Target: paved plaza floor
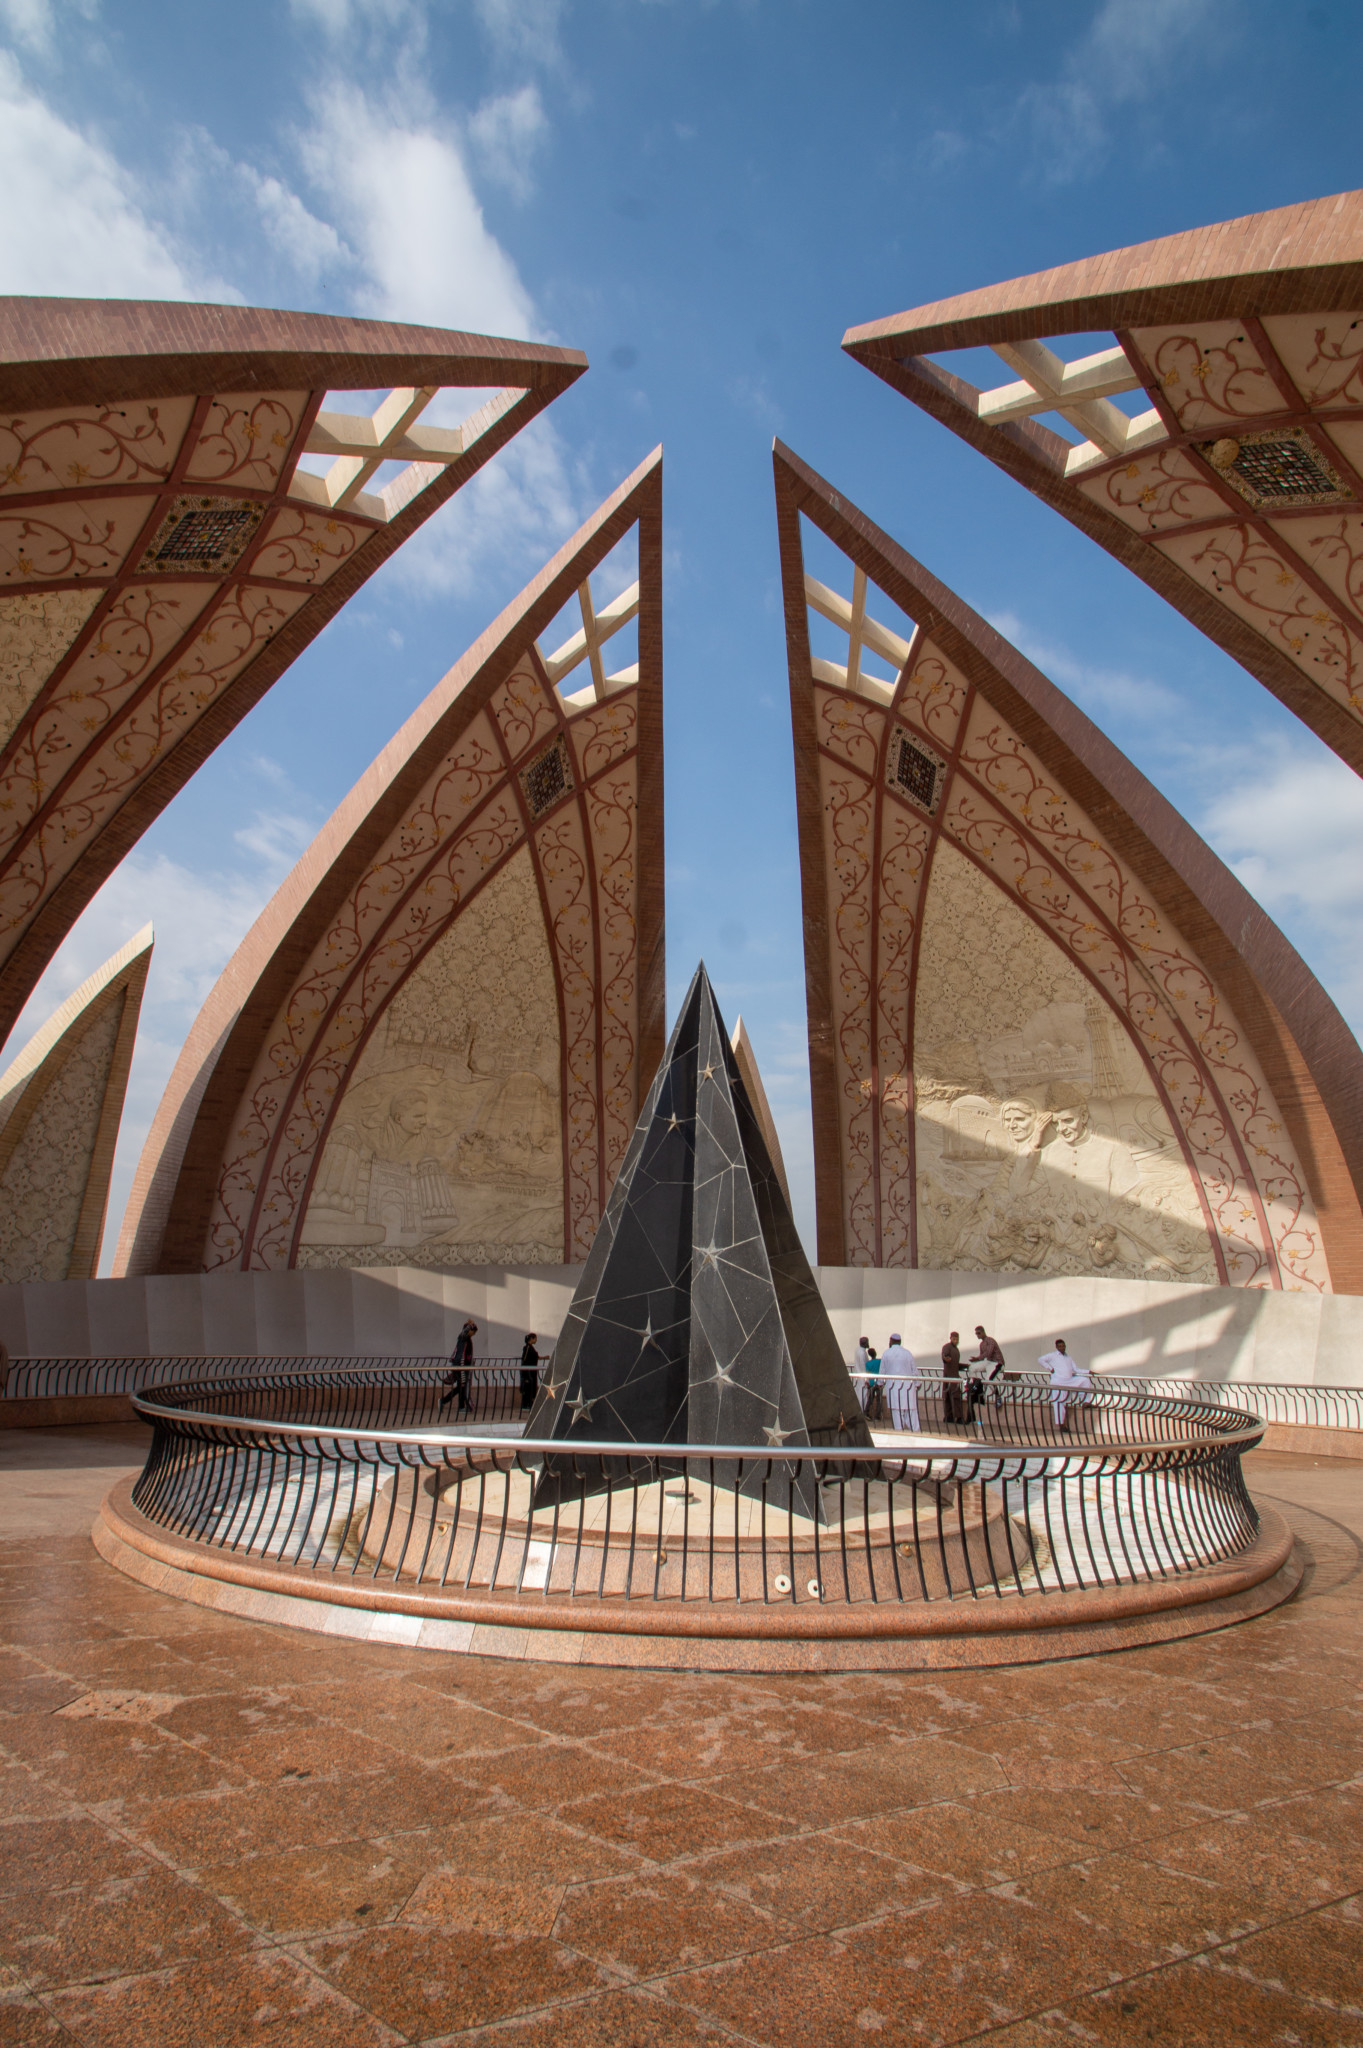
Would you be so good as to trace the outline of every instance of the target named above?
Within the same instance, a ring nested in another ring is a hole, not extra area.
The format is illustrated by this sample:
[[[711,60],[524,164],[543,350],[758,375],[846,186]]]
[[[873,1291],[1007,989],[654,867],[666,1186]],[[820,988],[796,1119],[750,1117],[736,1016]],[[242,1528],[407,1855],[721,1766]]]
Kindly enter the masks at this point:
[[[1284,2043],[1296,2048],[1363,2048],[1363,1464],[1256,1453],[1251,1485],[1288,1515],[1311,1559],[1300,1593],[1276,1614],[1201,1640],[1013,1671],[769,1678],[563,1669],[307,1638],[184,1605],[125,1581],[97,1558],[87,1532],[103,1492],[140,1459],[142,1431],[130,1428],[0,1434],[0,2044],[79,2042],[97,2048],[482,2041],[518,2048],[741,2042],[795,2048],[986,2039],[1000,2048],[1057,2048],[1064,2043]]]

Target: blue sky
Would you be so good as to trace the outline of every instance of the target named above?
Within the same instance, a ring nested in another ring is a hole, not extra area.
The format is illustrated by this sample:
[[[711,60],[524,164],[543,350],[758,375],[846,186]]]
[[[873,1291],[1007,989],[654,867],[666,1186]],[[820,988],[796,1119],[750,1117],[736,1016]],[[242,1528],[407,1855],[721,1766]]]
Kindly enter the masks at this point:
[[[907,0],[253,0],[223,10],[113,0],[0,0],[0,291],[216,299],[413,318],[583,347],[593,369],[362,592],[218,752],[107,884],[52,966],[9,1050],[149,916],[159,935],[116,1172],[106,1256],[145,1129],[185,1030],[232,947],[319,825],[405,715],[551,550],[657,441],[665,444],[668,961],[674,1002],[703,953],[729,1020],[745,1015],[782,1130],[802,1224],[812,1237],[811,1157],[792,771],[769,450],[778,433],[1023,648],[1104,727],[1233,864],[1312,964],[1357,1030],[1363,1021],[1363,970],[1354,938],[1363,891],[1363,788],[1265,692],[1090,542],[839,353],[846,325],[1107,248],[1363,183],[1357,104],[1363,25],[1358,0],[960,0],[950,8]]]

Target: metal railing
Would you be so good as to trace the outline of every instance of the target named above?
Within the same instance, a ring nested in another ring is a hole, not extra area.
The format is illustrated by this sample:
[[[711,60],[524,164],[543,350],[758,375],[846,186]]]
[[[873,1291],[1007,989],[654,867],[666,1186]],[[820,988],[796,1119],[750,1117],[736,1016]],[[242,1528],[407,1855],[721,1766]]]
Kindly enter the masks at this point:
[[[1171,1578],[1243,1552],[1254,1542],[1259,1521],[1241,1475],[1240,1454],[1259,1440],[1262,1426],[1215,1402],[1096,1392],[1084,1406],[1085,1442],[1043,1441],[1038,1417],[1012,1446],[818,1451],[444,1436],[393,1421],[430,1393],[416,1374],[390,1368],[364,1388],[318,1372],[158,1388],[134,1402],[154,1436],[133,1500],[148,1520],[195,1544],[300,1570],[458,1596],[504,1618],[510,1602],[653,1603],[658,1615],[696,1603],[838,1607],[1028,1596]]]
[[[1094,1371],[1093,1387],[1138,1398],[1149,1396],[1178,1401],[1214,1401],[1270,1423],[1363,1431],[1363,1386],[1211,1381],[1169,1376],[1154,1378]],[[918,1409],[926,1428],[950,1427],[964,1415],[968,1401],[973,1434],[988,1430],[987,1411],[995,1410],[998,1397],[1016,1404],[1025,1393],[1050,1395],[1049,1376],[1038,1372],[1022,1372],[982,1383],[977,1377],[949,1381],[938,1371],[925,1369],[913,1380],[891,1375],[852,1374],[863,1400],[877,1387],[883,1389],[886,1417],[905,1408],[908,1391],[916,1391]]]
[[[377,1384],[387,1372],[417,1373],[422,1387],[434,1388],[429,1419],[436,1420],[440,1376],[451,1373],[447,1356],[301,1357],[287,1354],[270,1357],[225,1355],[106,1358],[50,1357],[12,1360],[3,1392],[4,1400],[133,1394],[161,1382],[259,1385],[262,1379],[310,1373],[334,1376],[338,1386],[360,1383]],[[519,1356],[477,1358],[467,1372],[468,1406],[459,1401],[457,1388],[445,1412],[479,1423],[517,1423],[523,1418]],[[427,1408],[418,1404],[410,1410],[410,1427],[427,1420]],[[552,1353],[540,1356],[541,1376],[552,1366]]]
[[[249,1355],[101,1357],[40,1357],[12,1359],[0,1400],[136,1393],[155,1384],[317,1371],[362,1375],[397,1367],[436,1373],[449,1371],[444,1356],[309,1357],[289,1354],[264,1357]],[[1363,1431],[1363,1386],[1218,1381],[1167,1376],[1147,1377],[1094,1372],[1094,1385],[1125,1394],[1214,1401],[1260,1416],[1265,1422]],[[473,1419],[513,1422],[520,1418],[519,1359],[514,1357],[478,1358],[473,1369],[477,1395]],[[925,1427],[950,1427],[951,1402],[941,1372],[925,1367],[915,1383]],[[1048,1387],[1045,1374],[1026,1372],[990,1384],[990,1394],[1002,1387]],[[897,1383],[892,1375],[853,1376],[860,1386],[879,1385],[887,1394]],[[550,1368],[552,1353],[541,1356],[541,1373]]]

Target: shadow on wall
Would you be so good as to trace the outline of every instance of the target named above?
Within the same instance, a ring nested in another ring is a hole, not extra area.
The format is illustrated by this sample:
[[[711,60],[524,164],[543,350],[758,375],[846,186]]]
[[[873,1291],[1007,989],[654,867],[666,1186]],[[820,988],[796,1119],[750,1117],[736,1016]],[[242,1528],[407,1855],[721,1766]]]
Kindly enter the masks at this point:
[[[581,1269],[562,1266],[468,1267],[442,1272],[404,1268],[192,1275],[0,1286],[0,1335],[13,1356],[391,1356],[448,1354],[465,1316],[479,1322],[478,1356],[513,1356],[531,1329],[546,1349],[555,1341]],[[1086,1364],[1127,1373],[1284,1382],[1363,1385],[1363,1297],[1267,1291],[1081,1276],[1048,1277],[826,1267],[815,1271],[838,1338],[849,1358],[863,1332],[880,1348],[896,1330],[924,1363],[932,1363],[952,1328],[969,1341],[978,1322],[999,1338],[1011,1365],[1028,1368],[1059,1334]]]

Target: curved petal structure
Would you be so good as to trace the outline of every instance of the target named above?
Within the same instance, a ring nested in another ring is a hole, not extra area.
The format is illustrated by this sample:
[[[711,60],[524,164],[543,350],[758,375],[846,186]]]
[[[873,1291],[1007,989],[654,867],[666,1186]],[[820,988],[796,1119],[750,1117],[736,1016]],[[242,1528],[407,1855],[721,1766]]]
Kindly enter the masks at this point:
[[[576,352],[435,329],[238,307],[42,299],[0,299],[0,1037],[9,1030],[56,946],[109,872],[201,762],[379,565],[498,449],[586,367]],[[459,426],[428,426],[421,415],[451,385],[496,393]],[[333,408],[329,393],[389,391],[376,412]]]
[[[70,995],[0,1077],[0,1283],[94,1278],[100,1254],[113,1160],[153,941],[148,925]]]
[[[962,295],[847,331],[842,345],[852,356],[990,458],[1138,574],[1244,666],[1359,772],[1363,772],[1363,192],[1355,191],[1158,240]],[[983,345],[992,348],[1010,374],[995,388],[979,389],[934,356]],[[1083,354],[1046,344],[1085,335]],[[1094,351],[1090,337],[1105,329],[1111,343]]]
[[[1264,1288],[1363,1292],[1363,1053],[1310,971],[1228,870],[1121,753],[1021,653],[779,443],[775,465],[795,742],[821,1263],[1209,1281]],[[849,595],[805,574],[802,517],[847,557]],[[811,652],[810,610],[837,630],[843,661]]]
[[[505,611],[414,713],[334,815],[237,950],[191,1032],[147,1142],[127,1212],[116,1270],[130,1274],[373,1264],[553,1263],[584,1259],[664,1043],[661,562],[661,451],[655,451]],[[591,573],[637,528],[638,582],[598,607]],[[604,651],[614,633],[637,618],[638,662],[608,674]],[[583,628],[548,654],[536,643],[568,601],[580,603]],[[559,684],[590,677],[569,696]]]

